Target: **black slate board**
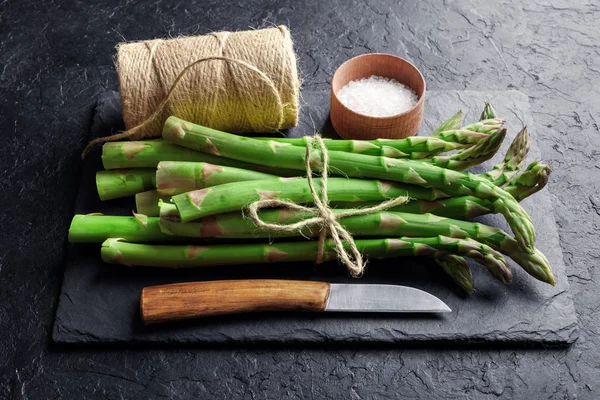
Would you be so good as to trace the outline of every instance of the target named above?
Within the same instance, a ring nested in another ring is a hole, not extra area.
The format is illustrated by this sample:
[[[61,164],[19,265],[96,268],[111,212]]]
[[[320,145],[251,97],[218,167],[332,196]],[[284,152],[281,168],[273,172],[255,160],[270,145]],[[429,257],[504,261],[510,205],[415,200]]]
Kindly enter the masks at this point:
[[[70,245],[63,285],[52,338],[59,343],[199,343],[254,342],[400,342],[423,341],[516,342],[567,344],[577,339],[577,323],[562,257],[551,201],[548,192],[544,190],[523,203],[533,219],[538,233],[537,247],[545,253],[553,267],[558,281],[555,287],[536,281],[512,263],[514,277],[512,285],[503,285],[495,281],[480,267],[475,265],[473,271],[478,292],[469,297],[460,296],[451,282],[434,264],[424,258],[371,261],[364,277],[359,281],[350,278],[342,267],[333,262],[318,266],[306,263],[269,265],[248,267],[224,267],[187,271],[118,267],[103,264],[99,256],[99,245]],[[140,291],[144,286],[183,281],[268,277],[273,278],[325,280],[333,282],[386,283],[402,284],[421,288],[439,297],[454,310],[450,315],[331,314],[321,315],[272,313],[268,314],[219,317],[160,326],[144,327],[139,317],[138,304]],[[503,151],[523,124],[528,125],[532,143],[529,160],[540,159],[540,153],[536,141],[544,139],[532,130],[533,124],[528,98],[518,91],[488,92],[441,92],[431,91],[427,94],[424,124],[420,132],[427,135],[460,107],[465,111],[465,121],[476,121],[485,100],[491,100],[500,115],[507,117],[509,132]],[[101,167],[97,150],[85,162],[75,212],[80,213],[98,212],[127,215],[134,206],[131,200],[100,202],[95,191],[93,175]],[[300,127],[288,132],[288,136],[298,136],[312,131],[313,127],[331,134],[327,116],[329,92],[306,92],[302,94],[304,103]],[[106,135],[121,125],[117,93],[112,92],[100,97],[91,135]],[[508,229],[503,219],[497,216],[481,217],[480,222]],[[486,164],[485,170],[501,159],[500,155]]]

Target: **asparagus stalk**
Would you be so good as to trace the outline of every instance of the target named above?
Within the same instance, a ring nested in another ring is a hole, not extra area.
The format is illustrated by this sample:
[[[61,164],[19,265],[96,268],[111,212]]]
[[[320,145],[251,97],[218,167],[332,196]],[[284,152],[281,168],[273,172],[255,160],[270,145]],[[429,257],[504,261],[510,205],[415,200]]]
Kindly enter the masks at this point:
[[[484,214],[491,212],[492,206],[488,201],[470,196],[464,196],[463,201],[436,202],[432,203],[425,201],[414,201],[406,205],[406,210],[399,206],[398,211],[423,213],[441,207],[441,215],[454,218],[459,218],[463,219]],[[148,216],[158,216],[159,211],[158,202],[158,193],[154,192],[145,192],[136,196],[137,211]],[[516,138],[511,145],[507,154],[514,154],[514,157],[508,157],[504,158],[513,162],[518,157],[525,158],[526,152],[518,151],[519,146],[523,146],[526,141]],[[202,170],[201,163],[183,163],[186,168],[186,180],[192,180],[197,174],[190,172],[193,170]],[[504,189],[521,200],[526,187],[521,185],[516,188],[508,186]],[[336,205],[346,208],[353,208],[358,204],[336,203]],[[490,180],[494,178],[489,173],[478,175]],[[192,190],[196,188],[192,184],[183,186],[186,190]],[[161,176],[157,171],[157,185],[161,186]],[[503,164],[497,164],[494,169],[505,168]],[[406,194],[413,198],[419,197],[419,194],[414,195],[409,192]],[[250,174],[258,176],[259,173],[249,171]],[[170,197],[163,196],[162,200],[168,200]],[[509,176],[507,171],[501,176]],[[486,136],[492,138],[494,134]],[[520,166],[520,162],[515,164]],[[232,167],[222,167],[229,169]]]
[[[401,211],[423,213],[440,208],[442,216],[463,219],[489,213],[493,207],[487,200],[475,198],[471,196],[461,196],[462,200],[450,200],[442,202],[412,201],[404,209],[402,205],[396,210]],[[527,154],[522,148],[528,144],[527,135],[519,134],[511,144],[503,163],[496,165],[492,171],[479,175],[480,177],[491,180],[499,177],[497,183],[503,182],[519,171],[514,168],[519,168]],[[518,183],[507,185],[504,189],[512,195],[519,201],[541,189],[545,183],[549,171],[546,171],[547,166],[535,168],[528,167],[527,176],[527,181],[523,178],[519,179]],[[141,193],[136,195],[137,211],[148,216],[158,216],[159,212],[158,202],[160,195],[155,191]],[[177,165],[181,164],[185,165],[186,175],[184,179],[191,182],[197,174],[191,170],[202,170],[202,163],[194,163],[188,162],[172,164]],[[196,189],[193,184],[182,186],[179,192]],[[348,204],[342,202],[335,205],[353,209],[358,204]],[[256,177],[265,175],[257,172],[241,170]],[[157,172],[157,185],[161,185],[161,174]],[[541,181],[545,182],[537,187],[529,187],[535,185]],[[162,200],[168,200],[171,196],[161,196]],[[499,175],[491,172],[505,170]],[[221,167],[231,171],[231,167]],[[512,166],[506,166],[507,161]],[[416,198],[412,194],[408,193],[411,197]],[[486,136],[492,138],[494,134]],[[528,186],[527,182],[532,182]]]
[[[232,182],[242,182],[244,181],[274,179],[278,176],[237,168],[210,164],[206,163],[184,162],[170,162],[160,162],[157,167],[156,176],[157,189],[160,195],[173,195],[190,191]]]
[[[252,264],[274,262],[289,262],[312,261],[316,259],[318,248],[318,242],[310,241],[269,244],[213,245],[208,246],[194,245],[158,245],[129,243],[120,239],[111,238],[103,242],[101,252],[102,258],[106,263],[139,266],[178,268],[189,268],[244,264]],[[423,238],[363,239],[354,241],[360,252],[371,258],[382,258],[433,255],[441,253],[463,255],[485,264],[497,264],[499,268],[505,268],[506,262],[502,255],[485,245],[470,239],[458,239],[440,236]],[[336,260],[335,244],[330,240],[325,240],[323,260]]]
[[[160,210],[159,205],[159,201],[169,201],[172,197],[168,195],[162,195],[156,190],[150,190],[135,194],[136,209],[137,213],[149,216],[159,216]]]
[[[437,167],[416,160],[394,159],[331,151],[328,154],[332,172],[344,174],[348,176],[384,179],[440,189],[449,194],[469,195],[490,200],[494,206],[493,211],[503,213],[518,241],[523,248],[532,251],[535,240],[535,231],[530,219],[526,212],[510,194],[487,181],[474,175]],[[305,170],[305,151],[301,148],[271,141],[262,141],[225,133],[190,123],[175,117],[168,117],[163,132],[163,138],[182,146],[243,161],[254,161],[263,165],[300,170]],[[196,191],[174,199],[180,212],[184,211],[183,221],[194,219],[196,210],[201,214],[202,197],[210,193]],[[317,170],[322,162],[315,156],[314,163]],[[271,194],[272,197],[283,198],[278,194]]]
[[[108,200],[135,195],[136,193],[155,188],[156,184],[156,170],[148,168],[138,168],[136,169],[121,169],[106,171],[99,171],[96,175],[96,184],[98,193],[101,200]]]
[[[408,138],[395,140],[391,139],[363,140],[325,140],[324,142],[327,149],[331,151],[339,151],[366,155],[383,156],[394,158],[411,158],[415,159],[429,157],[441,153],[469,147],[472,144],[464,144],[445,141],[436,137],[418,136],[413,136]],[[269,141],[302,147],[306,147],[307,143],[305,137],[299,138],[262,137],[254,139],[266,141]]]
[[[453,279],[453,281],[467,293],[470,294],[475,291],[472,276],[471,270],[464,257],[451,254],[438,253],[433,256],[434,261]]]
[[[176,161],[203,162],[217,165],[233,167],[268,173],[273,173],[279,176],[292,176],[297,175],[297,172],[288,170],[281,168],[272,168],[250,163],[220,157],[196,151],[170,143],[161,139],[156,140],[140,141],[108,142],[103,145],[102,161],[105,169],[108,170],[128,168],[156,168],[159,162],[164,161]]]
[[[307,180],[303,178],[276,178],[274,179],[231,183],[189,192],[173,196],[172,201],[176,206],[182,221],[187,222],[207,216],[241,210],[254,201],[266,199],[284,199],[298,203],[312,203],[314,199],[309,188]],[[330,201],[358,202],[363,201],[382,201],[398,197],[407,197],[419,199],[433,200],[447,196],[439,190],[397,183],[374,180],[353,179],[345,178],[329,178],[327,191]],[[316,178],[315,183],[319,186],[321,179]]]
[[[492,212],[493,206],[488,200],[477,198],[473,196],[460,196],[450,198],[431,201],[423,200],[415,200],[405,204],[391,208],[390,211],[395,211],[422,214],[427,212],[440,216],[457,219],[468,219],[487,214]],[[530,164],[524,172],[512,178],[504,188],[504,190],[512,195],[516,200],[521,201],[542,189],[546,184],[549,178],[550,170],[548,165],[536,161]],[[332,206],[343,208],[369,207],[379,204],[376,202],[349,203],[347,202],[333,202]]]
[[[385,211],[366,215],[351,216],[340,219],[340,223],[354,236],[381,236],[392,237],[396,236],[431,237],[439,235],[464,238],[469,237],[481,242],[510,257],[530,274],[539,280],[554,284],[554,279],[550,266],[544,256],[536,248],[532,254],[521,249],[513,237],[500,229],[477,223],[445,218],[431,214],[419,214]],[[205,237],[238,238],[277,238],[301,235],[307,237],[318,236],[319,231],[308,228],[298,232],[268,232],[255,227],[251,220],[242,218],[240,213],[222,214],[187,223],[181,223],[177,213],[172,204],[162,204],[161,209],[161,227],[165,233],[177,236],[198,238]],[[269,210],[260,214],[266,223],[293,223],[313,216],[306,213],[283,210]],[[495,276],[504,276],[504,280],[510,280],[510,270],[493,272]],[[335,209],[334,213],[346,211]]]
[[[99,242],[110,237],[121,236],[131,241],[142,242],[155,242],[177,238],[218,238],[237,239],[306,236],[318,236],[318,232],[309,228],[297,233],[282,232],[268,232],[255,227],[251,220],[245,218],[239,213],[222,214],[187,223],[178,222],[176,210],[169,204],[163,204],[158,230],[157,225],[158,218],[148,217],[145,225],[140,225],[139,220],[134,217],[104,216],[76,216],[72,222],[69,238],[70,242]],[[411,214],[395,212],[380,212],[366,215],[346,217],[340,220],[341,224],[355,236],[402,236],[425,237],[443,236],[459,238],[470,238],[485,244],[493,249],[510,257],[534,277],[545,282],[554,283],[554,278],[547,260],[537,249],[532,255],[520,249],[513,238],[502,230],[477,223],[442,218],[429,214]],[[260,214],[264,221],[271,223],[293,223],[312,216],[311,214],[281,210],[269,210]],[[509,268],[489,271],[504,283],[510,281],[512,275]]]
[[[68,239],[70,243],[101,243],[111,237],[117,236],[126,240],[136,242],[156,242],[177,240],[181,239],[174,236],[164,234],[160,227],[159,218],[155,217],[146,217],[140,214],[136,216],[115,216],[93,215],[84,215],[78,214],[73,217],[70,227]]]

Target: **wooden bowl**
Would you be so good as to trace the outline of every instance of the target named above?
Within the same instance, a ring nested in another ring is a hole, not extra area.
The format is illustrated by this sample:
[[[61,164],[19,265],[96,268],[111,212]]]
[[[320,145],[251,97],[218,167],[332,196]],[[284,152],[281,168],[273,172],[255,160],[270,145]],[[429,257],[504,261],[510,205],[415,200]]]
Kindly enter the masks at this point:
[[[370,140],[379,138],[396,139],[415,135],[421,126],[426,88],[425,81],[420,71],[411,63],[399,57],[382,53],[373,53],[355,57],[345,62],[338,68],[333,77],[331,87],[331,97],[330,116],[332,124],[339,136],[346,139]],[[358,113],[345,106],[337,97],[337,92],[348,83],[352,81],[369,77],[373,75],[394,79],[413,89],[419,98],[416,105],[404,113],[388,117],[374,117]]]

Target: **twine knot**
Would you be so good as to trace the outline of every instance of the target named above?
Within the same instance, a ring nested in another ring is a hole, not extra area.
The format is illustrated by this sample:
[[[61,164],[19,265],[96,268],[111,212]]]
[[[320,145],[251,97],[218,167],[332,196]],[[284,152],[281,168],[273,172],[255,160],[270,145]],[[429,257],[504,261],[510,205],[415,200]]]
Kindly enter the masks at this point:
[[[311,138],[305,136],[305,140],[310,140],[306,147],[305,165],[308,183],[315,207],[306,207],[288,200],[267,199],[254,202],[248,206],[249,216],[257,227],[274,232],[295,232],[311,226],[318,226],[320,231],[316,261],[317,265],[323,262],[325,242],[329,233],[335,246],[337,256],[346,266],[353,277],[359,277],[363,274],[366,263],[351,234],[342,225],[338,220],[345,217],[363,215],[385,210],[398,205],[404,204],[409,201],[408,197],[402,196],[383,202],[376,206],[349,210],[343,212],[335,213],[329,206],[329,200],[327,190],[329,157],[328,152],[322,138],[318,135]],[[275,207],[312,214],[316,216],[291,224],[280,224],[264,222],[259,215],[259,209]],[[321,155],[321,178],[319,188],[315,185],[311,164],[311,156],[314,146],[319,148]]]

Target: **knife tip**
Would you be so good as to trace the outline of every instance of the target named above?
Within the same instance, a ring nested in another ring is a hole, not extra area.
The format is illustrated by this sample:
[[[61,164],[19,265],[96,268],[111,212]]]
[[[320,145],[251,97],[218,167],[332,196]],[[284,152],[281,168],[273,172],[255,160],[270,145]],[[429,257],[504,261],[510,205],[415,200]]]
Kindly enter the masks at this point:
[[[449,307],[444,303],[443,303],[439,312],[444,313],[448,313],[452,312],[451,308]]]

